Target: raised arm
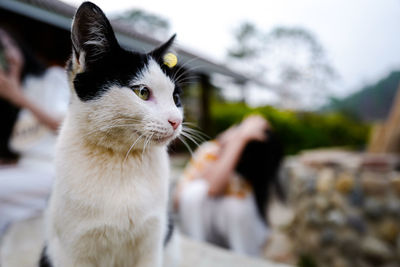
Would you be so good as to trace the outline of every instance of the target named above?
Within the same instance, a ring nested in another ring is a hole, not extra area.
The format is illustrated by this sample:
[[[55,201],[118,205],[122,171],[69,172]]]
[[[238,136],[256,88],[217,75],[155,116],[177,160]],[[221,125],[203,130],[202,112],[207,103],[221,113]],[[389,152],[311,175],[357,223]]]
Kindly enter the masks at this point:
[[[38,121],[54,131],[56,131],[60,125],[60,121],[56,119],[41,108],[25,96],[22,90],[20,78],[24,63],[23,57],[19,49],[9,36],[2,32],[1,36],[1,41],[4,47],[5,56],[8,64],[8,70],[7,72],[0,67],[0,97],[8,101],[16,106],[30,110],[34,116],[38,119]]]
[[[265,130],[268,126],[267,121],[260,116],[254,115],[247,118],[238,126],[234,128],[231,128],[227,134],[223,134],[219,140],[221,144],[222,148],[217,160],[208,167],[201,175],[209,182],[209,196],[217,196],[223,194],[229,182],[229,179],[247,143],[252,140],[263,140],[266,138],[265,134]]]

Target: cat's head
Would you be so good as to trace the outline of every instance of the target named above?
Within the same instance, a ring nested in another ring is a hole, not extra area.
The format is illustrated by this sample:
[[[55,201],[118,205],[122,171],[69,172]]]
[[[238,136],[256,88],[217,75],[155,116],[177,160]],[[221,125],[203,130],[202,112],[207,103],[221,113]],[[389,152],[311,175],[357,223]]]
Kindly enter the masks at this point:
[[[159,47],[148,53],[141,53],[126,50],[119,45],[109,21],[99,7],[89,2],[85,2],[78,9],[74,18],[71,35],[73,47],[73,54],[67,66],[68,73],[72,89],[71,111],[74,117],[78,122],[83,137],[99,145],[103,145],[110,148],[126,150],[135,143],[134,148],[141,148],[146,144],[166,144],[178,136],[182,129],[183,112],[180,100],[180,88],[174,78],[174,69],[166,65],[163,59],[173,42],[175,36]]]

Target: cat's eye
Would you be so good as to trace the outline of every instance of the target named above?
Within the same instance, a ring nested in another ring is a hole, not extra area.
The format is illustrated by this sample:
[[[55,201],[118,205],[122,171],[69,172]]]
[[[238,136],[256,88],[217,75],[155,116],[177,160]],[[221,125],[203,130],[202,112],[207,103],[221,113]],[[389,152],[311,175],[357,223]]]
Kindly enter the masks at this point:
[[[132,88],[136,95],[143,100],[149,100],[150,96],[150,89],[147,87],[143,85],[137,85],[139,86],[135,86]]]
[[[180,107],[181,105],[180,95],[176,93],[174,94],[173,95],[173,99],[177,107]]]

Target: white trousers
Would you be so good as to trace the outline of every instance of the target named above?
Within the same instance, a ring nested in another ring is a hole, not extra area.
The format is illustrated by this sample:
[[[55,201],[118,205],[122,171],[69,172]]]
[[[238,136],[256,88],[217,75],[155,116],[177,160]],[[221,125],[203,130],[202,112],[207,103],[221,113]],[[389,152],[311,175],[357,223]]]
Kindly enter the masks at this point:
[[[50,193],[54,174],[53,170],[42,170],[21,164],[21,165],[5,167],[3,166],[0,167],[0,237],[8,225],[8,224],[40,214],[45,208],[47,204],[47,199]]]
[[[226,197],[212,198],[208,196],[208,183],[204,180],[198,179],[185,184],[180,196],[178,216],[182,232],[196,240],[202,241],[206,241],[229,248],[238,253],[254,256],[260,256],[262,252],[262,248],[268,238],[269,230],[267,226],[262,220],[257,210],[253,195],[251,194],[242,199],[234,197]]]

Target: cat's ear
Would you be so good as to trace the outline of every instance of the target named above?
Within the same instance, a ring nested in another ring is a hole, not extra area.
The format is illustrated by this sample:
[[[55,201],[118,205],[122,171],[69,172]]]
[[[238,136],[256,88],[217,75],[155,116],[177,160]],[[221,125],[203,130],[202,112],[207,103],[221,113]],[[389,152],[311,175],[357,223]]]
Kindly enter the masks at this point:
[[[109,21],[101,9],[91,2],[84,2],[78,9],[74,17],[72,25],[71,35],[74,57],[82,69],[85,69],[109,52],[119,46],[112,28]]]
[[[157,48],[153,50],[150,54],[153,58],[161,64],[163,63],[163,59],[164,55],[168,53],[176,37],[176,34],[174,34],[169,40]]]

